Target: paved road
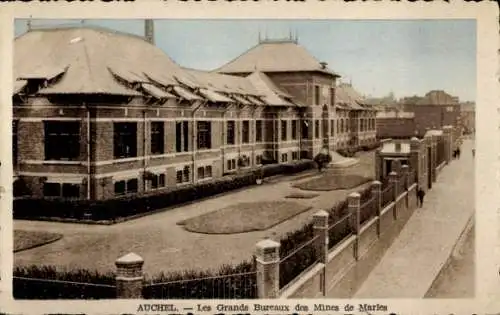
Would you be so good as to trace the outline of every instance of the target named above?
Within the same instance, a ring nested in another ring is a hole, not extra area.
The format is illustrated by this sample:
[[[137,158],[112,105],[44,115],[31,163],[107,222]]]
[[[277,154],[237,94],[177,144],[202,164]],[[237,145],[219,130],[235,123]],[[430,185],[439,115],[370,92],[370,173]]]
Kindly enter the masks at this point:
[[[475,276],[475,237],[474,226],[465,237],[463,243],[457,248],[450,261],[443,269],[426,295],[425,298],[474,298],[475,294]]]
[[[453,161],[443,169],[432,189],[427,194],[424,207],[416,210],[394,242],[389,248],[381,260],[361,286],[354,296],[356,298],[420,298],[424,297],[444,264],[447,260],[474,211],[474,164],[471,152],[473,141],[467,140],[463,142],[461,159]]]

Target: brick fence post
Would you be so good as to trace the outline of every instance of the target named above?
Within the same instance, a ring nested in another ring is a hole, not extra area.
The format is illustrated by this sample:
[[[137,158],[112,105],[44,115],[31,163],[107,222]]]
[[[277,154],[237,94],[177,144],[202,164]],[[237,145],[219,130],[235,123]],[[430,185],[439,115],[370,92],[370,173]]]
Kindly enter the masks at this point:
[[[116,279],[117,299],[138,299],[142,298],[143,281],[144,279],[142,268],[145,261],[141,257],[134,253],[129,253],[119,258],[115,261],[116,269]]]
[[[382,208],[381,183],[380,181],[373,181],[371,185],[371,192],[372,196],[375,200],[376,208],[376,214],[378,218],[377,223],[377,235],[380,236],[381,234],[381,224],[380,220]]]
[[[263,299],[278,298],[279,288],[279,270],[280,258],[279,254],[280,250],[280,243],[269,239],[265,239],[257,243],[256,248],[257,278],[257,294],[259,299]]]
[[[354,255],[356,260],[360,259],[359,258],[359,244],[360,222],[360,194],[356,192],[352,192],[348,197],[348,208],[350,215],[351,229],[353,233],[356,237],[354,251]]]
[[[321,285],[320,289],[324,297],[326,294],[326,266],[328,254],[328,244],[329,240],[328,231],[328,219],[329,215],[327,211],[321,210],[314,214],[313,218],[314,226],[313,224],[314,233],[314,237],[316,237],[315,246],[317,256],[319,262],[324,264],[325,266],[321,275]]]
[[[394,220],[397,220],[397,205],[396,201],[399,195],[398,186],[399,179],[398,178],[398,173],[394,172],[390,172],[392,173],[389,173],[389,182],[391,183],[393,191],[393,197],[394,201],[393,214]]]

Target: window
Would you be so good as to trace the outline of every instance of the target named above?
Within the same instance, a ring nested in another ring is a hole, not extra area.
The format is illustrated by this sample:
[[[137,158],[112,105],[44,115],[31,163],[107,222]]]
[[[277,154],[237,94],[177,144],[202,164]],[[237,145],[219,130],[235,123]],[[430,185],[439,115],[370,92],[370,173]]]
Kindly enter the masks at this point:
[[[335,105],[335,88],[331,87],[330,90],[330,103],[332,106]]]
[[[256,155],[255,160],[255,164],[258,165],[262,164],[262,155]]]
[[[227,169],[228,171],[235,170],[236,168],[236,159],[229,159],[231,160],[227,160]]]
[[[134,179],[115,181],[114,186],[115,195],[120,195],[130,193],[134,193],[138,191],[138,179],[136,178],[132,178]]]
[[[256,123],[256,142],[262,142],[263,136],[263,127],[262,120],[257,120]]]
[[[197,124],[197,131],[198,149],[210,149],[211,147],[211,123],[208,121],[198,121]]]
[[[330,137],[334,137],[335,132],[334,123],[335,121],[332,119],[330,122],[330,133],[331,133]]]
[[[137,156],[137,123],[114,123],[114,159],[133,157]]]
[[[282,141],[286,141],[287,139],[287,122],[286,120],[282,120],[281,123],[281,139]]]
[[[320,86],[316,85],[314,87],[314,94],[315,100],[315,104],[318,105],[320,104]]]
[[[296,140],[298,135],[298,120],[293,120],[292,123],[292,140]]]
[[[189,166],[185,166],[183,169],[179,170],[176,171],[176,180],[177,184],[187,183],[190,182],[190,168]]]
[[[320,136],[320,124],[319,120],[315,120],[315,138],[319,138]]]
[[[15,119],[12,123],[12,155],[13,165],[17,165],[18,155],[18,121],[16,120]]]
[[[61,189],[60,184],[58,183],[44,183],[43,189],[43,193],[45,197],[60,197]]]
[[[337,120],[337,126],[336,124],[337,134],[341,133],[340,128],[340,122],[341,121]]]
[[[198,167],[198,172],[197,170],[199,180],[210,178],[212,177],[212,166],[208,165],[206,166],[204,166]]]
[[[288,157],[287,153],[283,153],[282,155],[281,153],[281,162],[283,162],[283,163],[287,162],[288,158]]]
[[[151,122],[151,154],[163,154],[164,152],[164,122]]]
[[[189,150],[188,143],[188,134],[189,128],[188,121],[183,121],[181,122],[176,122],[176,152],[188,152]]]
[[[152,189],[156,189],[160,188],[165,187],[165,174],[154,174],[151,179],[151,185]]]
[[[242,143],[249,143],[250,136],[250,132],[249,121],[247,120],[243,121],[242,122]]]
[[[73,122],[47,121],[44,122],[45,142],[45,160],[78,160],[80,153],[80,122]]]
[[[309,137],[309,126],[307,121],[303,121],[301,131],[302,135],[302,139],[308,139]]]
[[[233,121],[227,121],[227,132],[226,139],[227,145],[234,145],[235,143],[235,122]]]
[[[44,183],[43,189],[43,193],[45,197],[53,197],[74,198],[80,198],[80,185],[76,184],[66,183]]]
[[[340,133],[344,133],[345,132],[344,129],[344,121],[342,118],[340,121]]]
[[[294,151],[293,153],[292,151],[292,160],[298,160],[299,158],[299,153],[298,151]]]

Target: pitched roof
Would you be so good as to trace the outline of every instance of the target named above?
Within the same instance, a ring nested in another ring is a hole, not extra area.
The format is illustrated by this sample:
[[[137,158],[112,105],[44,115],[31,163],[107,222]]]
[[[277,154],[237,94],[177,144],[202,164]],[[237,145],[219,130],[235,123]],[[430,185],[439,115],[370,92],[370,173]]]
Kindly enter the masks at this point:
[[[293,100],[292,96],[282,90],[273,83],[270,78],[263,73],[256,71],[246,77],[253,85],[262,97],[262,98],[268,105],[281,106],[303,106],[303,105]]]
[[[425,96],[419,99],[416,103],[418,105],[445,105],[458,104],[458,98],[451,95],[441,90],[434,90],[429,92],[425,95]]]
[[[138,95],[145,93],[152,96],[169,98],[173,92],[179,97],[190,99],[201,99],[194,90],[206,89],[213,98],[212,90],[255,95],[255,88],[244,78],[201,71],[189,70],[182,68],[160,49],[141,37],[96,27],[74,27],[39,29],[30,31],[16,38],[14,44],[14,81],[37,78],[49,80],[56,78],[52,83],[37,92],[43,94],[93,94]],[[22,83],[16,83],[14,91],[20,91]],[[152,83],[163,88],[155,89],[154,85],[142,85],[145,83]]]
[[[324,66],[302,46],[295,41],[289,40],[276,40],[274,41],[265,41],[251,48],[239,56],[228,63],[215,70],[216,72],[227,73],[253,73],[254,71],[267,72],[309,71],[315,71],[325,73],[330,75],[337,76],[333,71]]]
[[[351,84],[342,83],[337,86],[335,93],[335,100],[336,106],[357,110],[373,109],[373,107],[365,102],[364,97],[353,88]]]

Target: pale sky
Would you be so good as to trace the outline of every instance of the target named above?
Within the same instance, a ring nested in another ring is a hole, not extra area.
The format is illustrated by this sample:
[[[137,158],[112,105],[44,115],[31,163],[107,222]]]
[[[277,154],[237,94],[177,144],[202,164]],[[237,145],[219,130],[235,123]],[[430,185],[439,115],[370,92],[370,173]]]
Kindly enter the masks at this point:
[[[155,42],[165,53],[182,66],[206,70],[212,70],[228,62],[257,44],[259,31],[262,37],[277,38],[288,37],[290,31],[298,33],[299,43],[321,61],[326,61],[331,69],[340,74],[344,81],[352,81],[353,86],[362,94],[377,97],[384,96],[392,92],[398,97],[422,95],[431,90],[442,90],[459,97],[461,101],[476,101],[476,20],[282,20],[227,20],[155,20]],[[144,35],[144,20],[84,20],[84,25],[96,25],[138,35]],[[82,20],[32,20],[33,28],[57,25],[80,25]],[[27,31],[26,20],[16,20],[15,25],[15,35],[17,36]]]

